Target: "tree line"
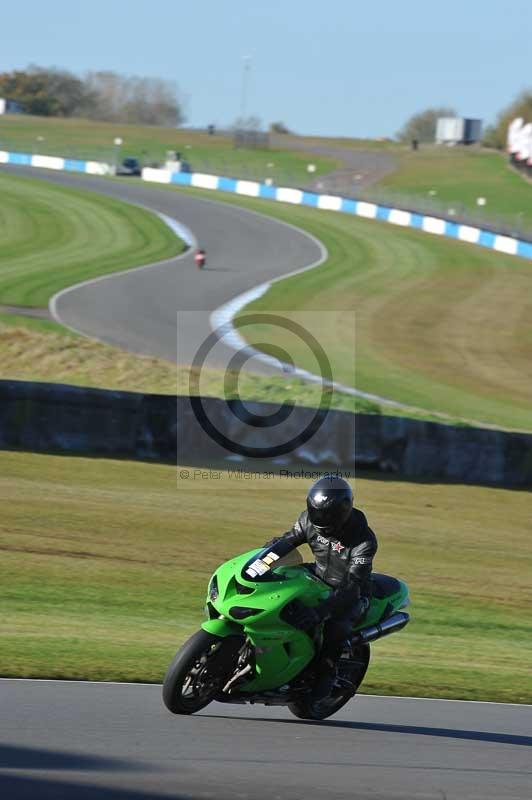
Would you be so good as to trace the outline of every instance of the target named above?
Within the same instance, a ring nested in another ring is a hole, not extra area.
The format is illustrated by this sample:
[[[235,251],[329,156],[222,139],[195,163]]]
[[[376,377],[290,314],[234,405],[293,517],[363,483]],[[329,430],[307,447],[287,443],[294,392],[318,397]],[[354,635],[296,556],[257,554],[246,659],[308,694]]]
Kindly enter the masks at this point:
[[[501,149],[506,148],[508,128],[511,121],[516,118],[521,117],[526,121],[532,121],[532,89],[528,89],[523,91],[505,108],[499,114],[494,125],[489,127],[485,132],[484,145]]]
[[[156,78],[123,75],[112,71],[99,71],[89,72],[81,77],[65,69],[30,65],[26,69],[0,73],[0,97],[17,102],[25,113],[44,116],[79,117],[121,123],[134,123],[175,127],[185,122],[184,108],[175,82]],[[532,88],[522,92],[499,114],[494,124],[486,128],[483,143],[487,146],[505,149],[509,122],[518,116],[532,121]],[[457,117],[455,109],[447,107],[426,109],[410,117],[395,137],[401,141],[434,142],[438,117]],[[255,116],[243,121],[239,120],[239,127],[254,130],[260,128],[260,121]],[[272,133],[290,133],[287,127],[282,121],[271,124]]]
[[[67,117],[79,117],[114,122],[169,126],[173,127],[181,124],[186,120],[175,82],[156,78],[122,75],[112,71],[87,72],[82,78],[67,70],[54,67],[41,67],[31,64],[26,69],[0,73],[0,96],[18,103],[25,113],[44,116]]]

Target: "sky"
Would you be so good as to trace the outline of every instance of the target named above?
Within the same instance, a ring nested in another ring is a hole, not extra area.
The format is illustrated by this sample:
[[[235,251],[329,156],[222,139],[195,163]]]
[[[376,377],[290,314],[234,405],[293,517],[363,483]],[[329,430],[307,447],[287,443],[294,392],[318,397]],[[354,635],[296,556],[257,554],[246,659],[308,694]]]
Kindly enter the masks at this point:
[[[265,126],[280,119],[295,133],[355,137],[393,136],[411,114],[431,106],[452,106],[460,115],[493,121],[497,113],[521,90],[532,85],[532,0],[515,0],[508,6],[496,0],[380,0],[370,3],[357,0],[205,0],[184,3],[179,0],[94,0],[78,3],[73,0],[26,0],[22,7],[5,2],[0,15],[0,72],[24,67],[30,63],[67,68],[77,73],[103,69],[176,81],[185,107],[188,127],[229,126],[241,113],[244,99],[245,114],[258,116]],[[247,65],[246,90],[242,92]]]

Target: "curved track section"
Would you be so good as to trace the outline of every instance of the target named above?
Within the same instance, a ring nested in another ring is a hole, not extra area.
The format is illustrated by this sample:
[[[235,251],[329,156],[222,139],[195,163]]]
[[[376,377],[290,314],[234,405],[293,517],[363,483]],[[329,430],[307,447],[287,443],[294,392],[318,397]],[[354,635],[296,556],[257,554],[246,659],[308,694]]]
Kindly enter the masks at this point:
[[[44,799],[153,800],[169,797],[178,798],[280,800],[323,797],[327,800],[490,800],[523,800],[530,797],[532,770],[530,759],[532,707],[430,700],[360,696],[330,720],[319,724],[297,720],[286,709],[213,704],[195,717],[174,717],[162,707],[160,686],[2,680],[0,686],[2,721],[0,736],[0,788],[8,800]]]
[[[91,190],[153,209],[183,223],[207,251],[208,262],[205,271],[196,270],[191,253],[164,262],[112,275],[72,287],[56,296],[55,311],[59,319],[68,326],[88,336],[132,351],[176,361],[177,355],[176,313],[180,311],[195,312],[186,316],[186,327],[179,326],[179,362],[190,363],[201,343],[210,332],[209,317],[211,312],[235,296],[261,283],[321,261],[324,257],[323,247],[307,233],[257,213],[233,206],[123,180],[111,181],[95,177],[74,175],[50,171],[37,173],[30,168],[3,166],[10,173],[51,181],[61,185]],[[226,365],[226,358],[220,349],[221,364]]]

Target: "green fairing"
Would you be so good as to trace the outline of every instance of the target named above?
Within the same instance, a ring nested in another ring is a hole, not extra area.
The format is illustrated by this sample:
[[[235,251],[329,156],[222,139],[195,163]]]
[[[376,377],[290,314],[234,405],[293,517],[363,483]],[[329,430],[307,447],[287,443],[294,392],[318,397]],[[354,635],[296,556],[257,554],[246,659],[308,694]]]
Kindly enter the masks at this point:
[[[256,657],[255,678],[239,686],[239,692],[254,692],[277,688],[291,681],[309,664],[316,652],[314,640],[306,633],[283,621],[279,615],[287,603],[297,599],[312,607],[317,605],[329,596],[331,589],[302,566],[272,565],[272,572],[280,579],[262,582],[243,578],[243,567],[263,550],[251,550],[221,565],[211,579],[207,596],[207,609],[211,618],[201,626],[204,630],[222,637],[238,635],[245,637],[254,645]],[[373,598],[370,608],[361,625],[353,627],[365,627],[377,623],[392,604],[394,611],[408,601],[408,588],[400,581],[400,591],[381,599]],[[257,613],[244,620],[238,620],[230,611],[235,607],[257,609]],[[214,600],[210,596],[210,591],[214,578],[217,583],[218,595]],[[237,583],[254,591],[247,593],[237,592]]]
[[[358,625],[354,626],[353,631],[373,625],[379,622],[391,605],[395,611],[409,603],[409,595],[408,588],[404,582],[399,579],[400,589],[397,593],[388,595],[383,599],[372,597],[370,607],[362,622]]]
[[[201,626],[207,632],[222,638],[235,635],[242,636],[242,629],[240,625],[225,619],[217,618],[219,619],[210,619],[203,622]]]

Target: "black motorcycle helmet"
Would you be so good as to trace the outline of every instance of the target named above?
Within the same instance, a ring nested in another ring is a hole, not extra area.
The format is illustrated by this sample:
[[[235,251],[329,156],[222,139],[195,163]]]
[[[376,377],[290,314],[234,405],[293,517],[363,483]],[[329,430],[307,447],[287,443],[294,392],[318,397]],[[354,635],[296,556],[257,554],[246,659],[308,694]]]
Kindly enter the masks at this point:
[[[310,522],[318,529],[328,534],[338,533],[350,516],[353,505],[353,495],[352,490],[348,482],[341,478],[332,476],[326,476],[316,481],[311,487],[307,496],[307,509]]]

